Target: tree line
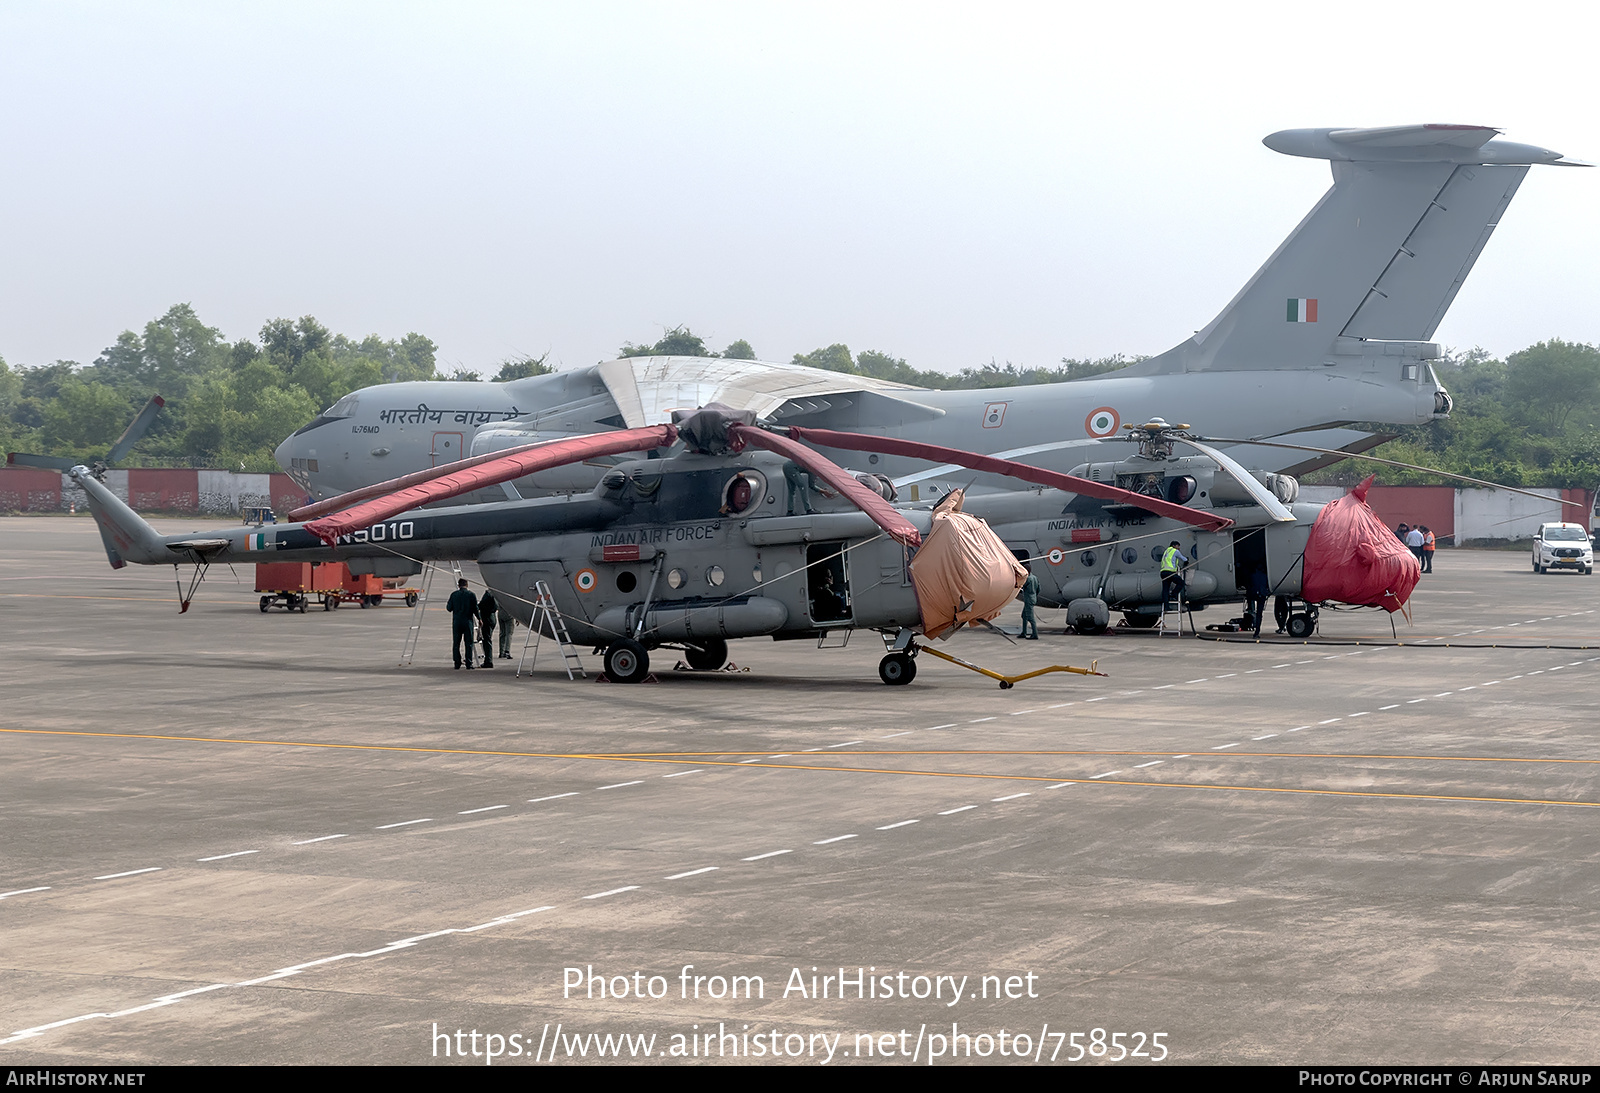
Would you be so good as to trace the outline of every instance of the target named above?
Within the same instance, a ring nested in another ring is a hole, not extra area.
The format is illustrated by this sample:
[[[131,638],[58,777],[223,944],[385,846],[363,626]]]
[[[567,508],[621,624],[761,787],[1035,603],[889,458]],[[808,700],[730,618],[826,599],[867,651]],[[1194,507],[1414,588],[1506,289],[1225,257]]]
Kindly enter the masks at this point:
[[[202,466],[264,471],[277,469],[271,452],[283,438],[348,392],[377,384],[430,379],[483,380],[484,373],[463,368],[440,371],[435,343],[416,332],[391,340],[375,334],[358,339],[332,332],[312,316],[268,321],[255,339],[227,340],[218,329],[206,326],[188,304],[178,304],[139,331],[125,331],[88,366],[62,359],[45,365],[12,367],[0,357],[0,443],[5,449],[88,459],[104,453],[151,394],[161,393],[168,405],[128,462],[148,466]],[[1368,430],[1401,434],[1374,454],[1516,486],[1591,487],[1600,482],[1600,348],[1552,339],[1497,360],[1479,348],[1433,363],[1456,402],[1450,419],[1419,426],[1365,425]],[[1144,357],[1063,358],[1057,367],[1029,367],[991,362],[950,372],[916,368],[890,353],[837,343],[791,357],[794,364],[936,389],[974,389],[1073,381],[1116,371]],[[618,356],[670,355],[757,359],[751,343],[739,338],[718,352],[687,327],[675,327],[651,343],[623,343]],[[501,361],[486,379],[503,382],[554,371],[545,358],[523,355]],[[1308,481],[1350,483],[1367,472],[1349,461],[1308,477]],[[1395,485],[1437,482],[1424,474],[1386,468],[1379,478]]]

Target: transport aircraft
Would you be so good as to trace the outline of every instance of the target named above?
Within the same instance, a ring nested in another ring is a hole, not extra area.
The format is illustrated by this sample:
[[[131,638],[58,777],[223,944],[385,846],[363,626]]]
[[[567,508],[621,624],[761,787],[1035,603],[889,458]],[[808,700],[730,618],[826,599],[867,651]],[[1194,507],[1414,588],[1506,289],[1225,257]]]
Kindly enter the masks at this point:
[[[1212,322],[1172,349],[1108,375],[1067,383],[973,390],[935,390],[781,363],[698,357],[635,357],[504,383],[433,381],[375,386],[347,395],[279,445],[277,461],[316,500],[443,464],[544,440],[666,423],[675,410],[713,404],[754,412],[760,422],[871,433],[946,445],[1061,471],[1095,458],[1090,450],[1128,424],[1156,418],[1202,420],[1218,435],[1266,440],[1291,434],[1308,446],[1361,452],[1384,438],[1344,427],[1355,422],[1416,424],[1449,414],[1452,402],[1429,364],[1443,355],[1431,338],[1532,164],[1582,165],[1547,149],[1496,139],[1499,130],[1482,126],[1426,124],[1375,128],[1296,129],[1271,134],[1263,143],[1279,153],[1330,160],[1334,185]],[[914,500],[934,500],[955,488],[1015,488],[1003,479],[889,454],[873,454],[868,471],[887,475]],[[606,471],[606,460],[554,468],[468,496],[470,503],[589,491]],[[1285,456],[1281,450],[1240,445],[1229,451],[1250,466],[1298,475],[1335,461],[1338,456]]]

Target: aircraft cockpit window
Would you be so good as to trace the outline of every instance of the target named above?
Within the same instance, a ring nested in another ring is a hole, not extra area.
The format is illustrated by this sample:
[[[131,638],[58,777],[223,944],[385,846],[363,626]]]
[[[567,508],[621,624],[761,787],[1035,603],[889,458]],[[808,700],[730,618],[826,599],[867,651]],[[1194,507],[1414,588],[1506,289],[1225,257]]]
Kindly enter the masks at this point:
[[[626,485],[628,480],[626,475],[621,470],[613,470],[606,473],[602,478],[600,484],[603,491],[607,493],[619,493]]]
[[[353,416],[356,411],[358,403],[358,393],[351,393],[338,400],[320,416],[330,418],[341,418]]]
[[[635,492],[642,497],[647,497],[658,491],[662,483],[662,476],[658,473],[653,474],[647,473],[635,473],[631,478]]]

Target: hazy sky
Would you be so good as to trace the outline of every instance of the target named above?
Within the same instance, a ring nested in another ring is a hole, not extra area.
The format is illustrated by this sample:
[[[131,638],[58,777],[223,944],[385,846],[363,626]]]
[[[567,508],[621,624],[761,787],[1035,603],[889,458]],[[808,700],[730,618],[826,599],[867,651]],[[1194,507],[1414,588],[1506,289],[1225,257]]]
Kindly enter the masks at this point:
[[[579,366],[684,323],[718,347],[742,336],[767,360],[841,341],[937,368],[1163,351],[1211,319],[1329,185],[1328,164],[1269,152],[1259,139],[1278,128],[1443,121],[1498,125],[1508,137],[1600,162],[1600,120],[1592,74],[1596,4],[839,4],[85,4],[5,2],[0,8],[0,355],[15,365],[91,359],[114,338],[184,300],[230,337],[253,336],[268,318],[309,314],[348,335],[427,333],[445,364],[482,369],[518,352]],[[1600,170],[1534,168],[1436,337],[1447,344],[1508,353],[1545,337],[1600,342]]]

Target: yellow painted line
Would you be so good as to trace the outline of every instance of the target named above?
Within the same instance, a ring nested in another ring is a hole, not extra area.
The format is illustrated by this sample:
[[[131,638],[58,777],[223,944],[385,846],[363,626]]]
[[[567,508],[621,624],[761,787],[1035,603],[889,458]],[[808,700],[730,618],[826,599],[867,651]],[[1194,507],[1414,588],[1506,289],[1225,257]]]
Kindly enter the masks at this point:
[[[665,754],[548,753],[468,749],[450,749],[392,745],[367,745],[302,741],[285,741],[56,730],[0,729],[0,733],[243,745],[277,747],[302,747],[332,750],[634,762],[659,764],[681,762],[680,758]],[[1429,794],[1197,783],[1113,780],[1079,781],[1084,785],[1115,785],[1142,788],[1212,790],[1408,800],[1430,800],[1555,806],[1600,807],[1600,802],[1440,794]],[[1062,775],[1035,775],[766,763],[755,764],[699,759],[705,765],[759,769],[786,769],[831,772],[988,780],[1060,782]],[[1307,757],[1292,753],[1290,757]]]

